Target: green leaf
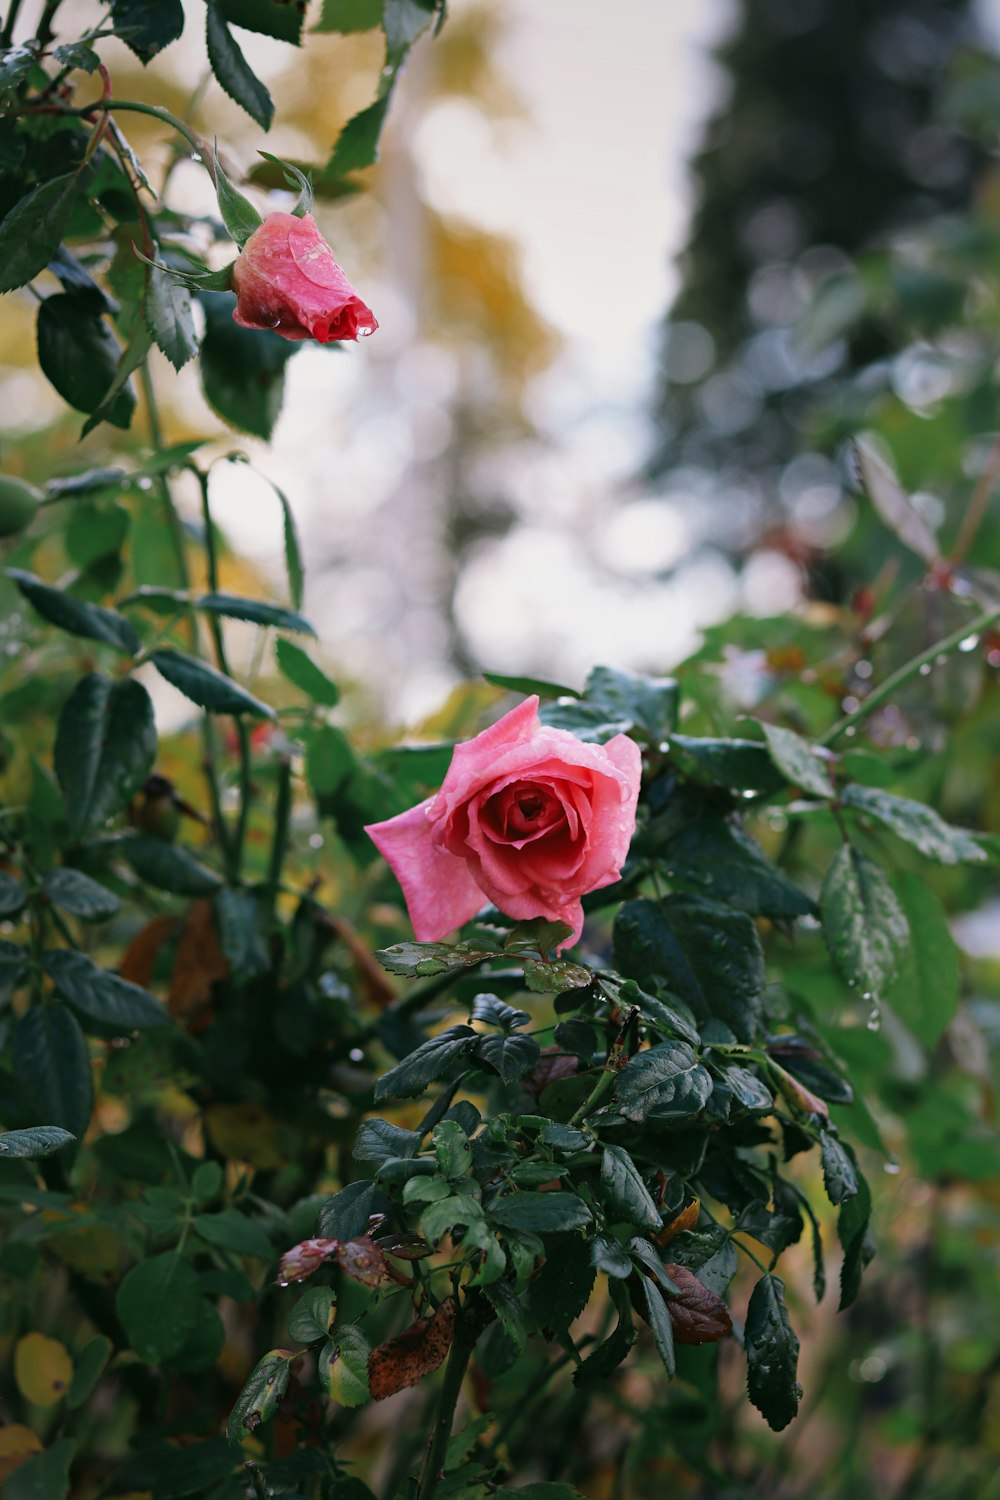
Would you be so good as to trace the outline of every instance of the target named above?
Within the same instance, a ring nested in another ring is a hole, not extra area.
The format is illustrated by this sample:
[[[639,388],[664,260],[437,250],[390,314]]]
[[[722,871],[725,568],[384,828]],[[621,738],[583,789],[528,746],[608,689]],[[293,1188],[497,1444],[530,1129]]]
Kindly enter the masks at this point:
[[[319,1234],[324,1237],[350,1240],[358,1238],[365,1233],[373,1207],[375,1192],[373,1184],[368,1181],[360,1181],[348,1185],[324,1201],[319,1211],[317,1227]]]
[[[327,1336],[334,1316],[335,1304],[333,1292],[329,1287],[316,1287],[306,1292],[295,1305],[288,1319],[288,1335],[302,1343],[312,1343]]]
[[[18,880],[0,871],[0,917],[5,919],[16,916],[26,905],[28,898],[28,892],[25,886]]]
[[[83,601],[59,589],[48,586],[31,573],[10,567],[7,572],[22,594],[44,619],[71,634],[108,644],[129,655],[138,654],[141,644],[129,620],[115,611]]]
[[[456,944],[412,942],[397,944],[385,949],[376,950],[376,959],[391,973],[408,977],[427,977],[478,965],[486,959],[500,956],[499,949],[485,948],[481,943],[465,942]]]
[[[645,988],[655,988],[655,976],[664,976],[670,987],[702,1020],[712,1014],[726,1023],[740,1040],[749,1042],[754,1035],[765,979],[763,953],[757,929],[750,917],[725,905],[678,893],[659,902],[643,899],[627,902],[620,910],[614,925],[616,967]]]
[[[703,817],[686,825],[665,843],[662,856],[673,881],[753,916],[766,916],[774,920],[787,920],[814,913],[815,905],[811,899],[771,863],[760,846],[741,826],[722,817]]]
[[[67,232],[80,190],[80,178],[76,171],[48,179],[41,183],[17,202],[0,222],[0,294],[24,285],[46,268]]]
[[[93,1090],[89,1050],[79,1023],[66,1005],[56,1001],[47,1001],[31,1008],[19,1022],[14,1034],[13,1049],[14,1072],[18,1087],[35,1117],[63,1128],[81,1140],[85,1134],[92,1110]]]
[[[663,1042],[636,1055],[626,1066],[617,1079],[615,1095],[620,1111],[625,1118],[637,1122],[650,1118],[663,1119],[685,1119],[700,1113],[712,1092],[712,1077],[688,1044],[679,1040]]]
[[[231,714],[250,713],[262,718],[274,718],[274,711],[228,677],[208,664],[172,648],[164,648],[150,653],[150,661],[167,681],[191,701],[209,712]]]
[[[608,1378],[627,1356],[636,1340],[627,1293],[616,1300],[619,1320],[614,1332],[585,1359],[574,1373],[573,1384],[582,1387]],[[609,1284],[614,1298],[616,1288],[622,1284],[613,1280]]]
[[[37,319],[37,349],[40,368],[56,391],[69,405],[82,412],[94,413],[104,405],[115,377],[122,350],[98,308],[82,297],[56,293],[39,304]],[[105,419],[117,427],[128,428],[136,403],[132,389],[123,384],[109,406]]]
[[[21,985],[28,974],[29,959],[27,949],[0,939],[0,1000],[5,1004]]]
[[[587,1305],[596,1280],[596,1266],[591,1253],[591,1242],[576,1234],[550,1239],[546,1245],[546,1257],[540,1271],[532,1278],[529,1288],[529,1301],[532,1311],[540,1326],[549,1330],[566,1331]]]
[[[325,707],[335,707],[340,700],[340,692],[337,686],[300,646],[279,636],[275,642],[275,653],[278,666],[283,675],[310,698],[312,702]]]
[[[207,0],[206,37],[209,61],[217,80],[225,92],[265,130],[269,129],[274,113],[274,104],[268,90],[252,71],[228,27],[222,0]]]
[[[228,1207],[216,1213],[195,1215],[192,1226],[197,1234],[208,1243],[222,1249],[268,1261],[275,1256],[274,1247],[260,1223],[249,1218],[234,1207]]]
[[[952,937],[946,913],[937,895],[915,874],[904,872],[894,876],[893,885],[909,927],[910,941],[902,956],[898,977],[889,988],[886,998],[893,1010],[924,1046],[933,1048],[956,1013],[961,984],[958,949]]]
[[[157,345],[176,370],[180,370],[198,351],[190,291],[167,272],[155,265],[150,268],[145,310],[148,329]]]
[[[847,1151],[855,1171],[858,1192],[842,1201],[838,1216],[838,1236],[844,1252],[840,1275],[841,1292],[839,1310],[843,1310],[854,1302],[860,1289],[862,1273],[873,1257],[875,1248],[870,1232],[870,1224],[872,1203],[870,1189],[866,1179],[858,1170],[853,1152],[847,1147]]]
[[[595,981],[593,972],[585,967],[567,960],[541,961],[529,958],[524,961],[524,978],[527,989],[534,993],[559,994],[586,987]]]
[[[35,49],[29,46],[4,47],[0,54],[0,92],[5,93],[18,88],[39,64]]]
[[[544,724],[565,729],[586,740],[602,742],[620,733],[634,733],[652,744],[659,744],[670,733],[676,722],[679,701],[677,684],[673,681],[642,678],[599,666],[590,673],[582,698],[542,704],[540,716]]]
[[[306,735],[306,773],[308,782],[321,807],[325,798],[332,797],[356,769],[357,763],[349,742],[342,730],[331,725],[323,724]]]
[[[319,32],[337,32],[345,34],[373,29],[382,24],[382,0],[324,0],[321,15],[312,30]]]
[[[821,758],[816,755],[808,742],[793,731],[762,721],[761,726],[765,735],[769,752],[774,763],[791,784],[824,801],[830,801],[836,793],[828,768],[832,763],[829,757]]]
[[[358,1130],[352,1153],[356,1160],[381,1164],[387,1160],[395,1158],[412,1158],[418,1153],[423,1138],[420,1132],[409,1130],[382,1119],[370,1119],[362,1122]],[[367,1212],[365,1222],[357,1234],[363,1233],[367,1223]],[[355,1238],[357,1235],[345,1236],[341,1234],[339,1238]]]
[[[734,1065],[718,1068],[718,1075],[729,1089],[741,1107],[754,1112],[766,1112],[772,1110],[774,1103],[774,1097],[770,1089],[753,1073],[742,1067]]]
[[[609,1235],[596,1235],[590,1242],[590,1251],[595,1268],[610,1278],[627,1279],[634,1270],[632,1260],[619,1242]]]
[[[116,896],[102,885],[80,871],[69,867],[64,867],[49,874],[43,884],[43,891],[50,902],[84,921],[104,921],[115,915],[119,909],[119,902]]]
[[[267,919],[259,898],[254,892],[228,887],[217,891],[214,900],[215,915],[222,953],[228,961],[232,978],[239,984],[270,970],[271,958],[267,938]]]
[[[835,966],[849,984],[860,986],[865,993],[876,996],[883,992],[898,971],[911,937],[906,916],[882,871],[851,845],[843,844],[826,875],[821,895],[821,909],[824,934]]]
[[[672,732],[669,738],[669,753],[673,761],[686,777],[701,784],[765,793],[778,790],[785,780],[773,764],[766,747],[755,741],[737,739],[697,738]]]
[[[181,36],[184,25],[184,14],[182,0],[111,0],[111,17],[115,32],[145,64],[172,42]]]
[[[528,1012],[518,1009],[500,1000],[495,994],[483,993],[474,998],[469,1020],[479,1022],[508,1031],[522,1026],[530,1022],[531,1017]]]
[[[216,190],[221,217],[230,236],[241,249],[249,238],[263,223],[262,217],[254,205],[233,186],[220,161],[216,147],[213,154]]]
[[[449,1182],[457,1182],[469,1175],[472,1163],[471,1149],[467,1136],[459,1123],[454,1120],[444,1120],[433,1128],[432,1139],[438,1170],[443,1178]]]
[[[870,786],[852,785],[844,790],[841,799],[842,805],[878,821],[926,857],[946,865],[987,862],[988,855],[969,831],[946,823],[934,809],[912,800],[893,795],[880,788]]]
[[[170,1018],[161,1005],[148,991],[98,966],[84,954],[73,950],[50,950],[42,955],[45,970],[69,1005],[84,1017],[106,1027],[119,1028],[124,1031],[169,1025]]]
[[[129,833],[117,846],[124,858],[143,882],[161,890],[180,895],[195,897],[211,895],[219,889],[222,883],[220,876],[200,862],[187,848],[150,836]]]
[[[255,1433],[262,1423],[269,1420],[275,1413],[287,1387],[290,1363],[295,1356],[294,1352],[281,1349],[272,1349],[258,1362],[239,1395],[228,1418],[226,1429],[227,1436],[232,1444],[240,1443],[246,1435]]]
[[[252,31],[295,45],[299,45],[304,21],[305,6],[292,3],[287,0],[220,0],[221,11],[230,24],[242,26]]]
[[[76,1138],[73,1134],[57,1126],[37,1126],[19,1130],[0,1132],[0,1158],[11,1158],[36,1159],[47,1156],[61,1149]]]
[[[430,25],[438,9],[439,0],[383,0],[382,24],[386,37],[388,63],[393,66],[401,62],[412,45]]]
[[[268,331],[243,329],[231,319],[236,298],[230,292],[208,292],[199,296],[206,318],[205,334],[200,349],[199,366],[205,398],[222,419],[239,429],[266,440],[270,439],[282,405],[284,390],[284,367],[298,348],[297,344]]]
[[[302,615],[279,606],[260,601],[223,593],[205,594],[195,601],[198,608],[209,613],[262,625],[316,636],[316,630]]]
[[[378,158],[378,145],[380,133],[386,117],[391,95],[391,85],[394,80],[390,77],[388,90],[367,107],[350,118],[341,131],[326,170],[337,177],[371,166]]]
[[[94,49],[82,42],[62,44],[54,48],[53,53],[54,58],[61,66],[91,73],[96,72],[100,64],[100,57]]]
[[[474,1050],[476,1058],[491,1067],[505,1083],[512,1083],[535,1068],[540,1056],[539,1044],[531,1037],[513,1033],[504,1035],[496,1035],[480,1038]]]
[[[790,1423],[797,1414],[801,1393],[796,1377],[799,1342],[790,1324],[784,1300],[784,1282],[776,1276],[766,1274],[755,1285],[748,1308],[745,1329],[745,1343],[748,1365],[748,1390],[751,1402],[761,1411],[772,1430],[780,1431]]]
[[[644,1273],[640,1273],[647,1309],[649,1324],[654,1342],[668,1376],[672,1378],[675,1373],[676,1365],[672,1322],[663,1296],[655,1282]]]
[[[203,1300],[197,1274],[189,1261],[172,1250],[146,1258],[127,1273],[117,1292],[116,1309],[130,1346],[148,1364],[157,1365],[179,1353],[194,1330],[202,1312]]]
[[[157,741],[152,703],[145,688],[131,677],[117,681],[92,672],[77,684],[64,706],[59,719],[54,750],[54,770],[64,798],[71,829],[79,833],[99,825],[128,802],[139,791],[152,769],[156,757]]]
[[[529,1232],[541,1234],[564,1232],[588,1227],[593,1220],[590,1211],[580,1197],[571,1192],[555,1191],[551,1192],[518,1192],[494,1200],[488,1209],[489,1217],[503,1228],[516,1232]]]
[[[604,1191],[609,1223],[624,1222],[658,1231],[662,1228],[661,1215],[629,1153],[622,1147],[611,1145],[604,1148],[601,1160],[601,1180]]]
[[[41,1453],[37,1454],[18,1466],[9,1476],[4,1485],[4,1500],[66,1500],[70,1492],[70,1467],[77,1448],[76,1438],[60,1437]]]
[[[119,419],[123,409],[120,402],[120,394],[129,392],[128,382],[131,375],[145,360],[150,350],[152,339],[144,322],[138,320],[133,323],[129,343],[120,352],[114,375],[110,385],[103,395],[102,402],[84,424],[81,430],[81,438],[85,437],[105,420],[116,425],[125,425]],[[129,420],[132,411],[129,407]]]
[[[375,1083],[374,1096],[376,1102],[391,1098],[410,1098],[419,1096],[430,1083],[440,1078],[450,1075],[455,1064],[460,1061],[467,1061],[475,1044],[482,1040],[470,1026],[456,1025],[423,1043]]]
[[[354,1325],[347,1324],[337,1328],[321,1352],[318,1364],[320,1381],[330,1397],[341,1406],[350,1408],[362,1405],[370,1399],[368,1376],[368,1360],[371,1348],[362,1330]]]
[[[66,1399],[67,1408],[75,1411],[89,1398],[102,1374],[113,1351],[113,1344],[107,1336],[98,1334],[91,1338],[77,1357],[74,1372]]]
[[[484,680],[507,691],[529,696],[536,695],[543,699],[560,697],[577,698],[581,696],[576,690],[567,686],[529,677],[482,672]]]
[[[831,1204],[839,1205],[859,1192],[859,1182],[853,1161],[836,1136],[824,1130],[821,1135],[821,1151],[824,1185]]]

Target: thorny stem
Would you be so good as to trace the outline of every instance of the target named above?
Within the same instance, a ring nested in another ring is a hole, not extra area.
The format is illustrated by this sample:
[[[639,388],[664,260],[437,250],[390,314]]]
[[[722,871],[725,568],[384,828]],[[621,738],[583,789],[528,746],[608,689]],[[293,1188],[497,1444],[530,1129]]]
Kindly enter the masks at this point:
[[[421,1473],[418,1492],[419,1500],[433,1500],[442,1476],[457,1405],[473,1345],[463,1326],[462,1312],[460,1308],[455,1327],[455,1333],[446,1368],[433,1429]]]
[[[221,796],[216,765],[217,748],[210,718],[207,713],[202,717],[203,764],[212,812],[212,821],[227,870],[232,872],[233,866],[229,836],[222,812]],[[180,586],[187,591],[191,587],[183,530],[166,475],[160,473],[154,482],[160,494],[164,515],[174,552]],[[152,448],[158,453],[164,452],[163,436],[153,382],[147,358],[140,366],[140,377],[145,397]],[[198,626],[192,609],[188,616],[191,651],[199,655]]]
[[[830,746],[869,716],[892,696],[924,667],[935,663],[938,658],[949,654],[960,647],[969,637],[980,635],[1000,620],[1000,608],[994,608],[965,623],[952,633],[913,658],[888,677],[878,688],[874,689],[854,711],[837,722],[819,741],[821,745]]]
[[[281,875],[287,848],[292,801],[292,769],[290,760],[286,757],[279,762],[275,809],[275,828],[271,851],[266,886],[268,911],[274,912],[281,881]]]
[[[236,715],[235,719],[240,751],[240,803],[236,829],[232,841],[228,846],[227,861],[232,880],[237,883],[239,879],[252,791],[251,751],[249,731],[242,715]],[[208,473],[191,464],[189,468],[198,480],[201,498],[209,590],[214,594],[219,591],[218,557],[214,527],[210,510]],[[229,677],[230,672],[221,623],[216,615],[212,614],[209,622],[219,669]]]

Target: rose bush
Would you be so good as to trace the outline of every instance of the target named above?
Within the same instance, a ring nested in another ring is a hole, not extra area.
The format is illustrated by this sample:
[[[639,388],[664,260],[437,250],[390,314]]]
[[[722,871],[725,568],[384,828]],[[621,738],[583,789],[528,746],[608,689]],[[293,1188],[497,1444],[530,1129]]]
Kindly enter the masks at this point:
[[[310,213],[300,217],[290,213],[274,212],[249,236],[232,270],[232,286],[238,296],[233,318],[241,327],[272,330],[290,341],[313,339],[321,343],[354,339],[376,331],[378,324],[370,309],[355,292]]]
[[[622,733],[602,745],[585,743],[566,731],[543,726],[538,715],[539,698],[534,695],[473,739],[457,746],[440,791],[411,809],[366,830],[393,870],[402,887],[416,937],[422,941],[439,939],[471,919],[487,900],[519,921],[540,917],[568,923],[577,942],[583,926],[582,895],[617,881],[634,830],[641,771],[640,749]]]

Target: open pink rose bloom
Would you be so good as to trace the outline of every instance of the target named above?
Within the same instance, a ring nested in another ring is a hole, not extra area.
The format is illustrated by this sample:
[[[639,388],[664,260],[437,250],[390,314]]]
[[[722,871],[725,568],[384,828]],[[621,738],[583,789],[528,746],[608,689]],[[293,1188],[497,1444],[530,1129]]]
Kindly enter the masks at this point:
[[[355,339],[378,328],[375,317],[350,284],[310,214],[298,218],[290,213],[274,212],[249,237],[232,269],[232,285],[238,296],[233,318],[242,327],[271,330],[292,341],[313,339],[321,343]]]
[[[367,832],[393,870],[403,890],[415,935],[419,941],[438,940],[472,918],[487,901],[517,920],[544,918],[570,924],[576,942],[583,926],[582,895],[616,881],[633,836],[641,770],[640,750],[627,736],[617,735],[603,745],[585,743],[566,731],[542,726],[538,716],[538,697],[531,697],[481,734],[457,747],[439,793],[398,816],[367,827]]]

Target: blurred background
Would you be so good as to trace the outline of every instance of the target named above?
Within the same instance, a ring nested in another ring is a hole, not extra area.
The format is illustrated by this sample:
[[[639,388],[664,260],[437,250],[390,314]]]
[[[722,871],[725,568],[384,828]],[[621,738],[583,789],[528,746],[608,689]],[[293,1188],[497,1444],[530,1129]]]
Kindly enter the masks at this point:
[[[319,223],[382,325],[376,338],[355,348],[299,348],[286,367],[286,397],[269,448],[244,435],[238,442],[288,494],[301,524],[310,566],[307,606],[339,671],[365,680],[392,721],[411,724],[440,703],[453,683],[476,671],[533,672],[578,686],[593,661],[663,672],[695,648],[703,628],[738,613],[766,617],[812,597],[845,598],[853,558],[871,559],[871,536],[859,526],[842,439],[862,425],[933,428],[947,398],[979,380],[982,348],[931,349],[919,323],[947,320],[967,293],[992,306],[992,292],[931,264],[976,214],[980,242],[995,232],[994,183],[982,124],[990,119],[990,48],[1000,32],[1000,10],[992,0],[681,0],[669,6],[626,0],[616,9],[613,41],[602,8],[569,0],[498,5],[456,0],[441,36],[415,51],[394,99],[379,165],[365,174],[367,192],[320,201]],[[146,78],[174,111],[215,132],[233,173],[253,173],[259,147],[299,161],[322,163],[343,120],[371,98],[382,59],[378,32],[313,35],[305,52],[246,33],[247,57],[276,95],[278,123],[268,139],[206,79],[197,0],[191,25]],[[0,333],[0,454],[36,450],[43,472],[77,460],[75,423],[30,364],[32,307],[25,296]],[[276,580],[281,521],[266,486],[244,468],[219,466],[215,508],[233,546]],[[218,453],[234,445],[189,370],[163,383],[168,438],[216,435]],[[211,210],[208,174],[185,159],[171,173],[168,202]],[[131,135],[167,160],[173,144],[160,125],[133,117]],[[115,92],[127,97],[140,65],[123,47],[111,50]],[[98,430],[84,446],[97,463],[108,439]],[[949,497],[930,492],[924,503],[937,520]]]

